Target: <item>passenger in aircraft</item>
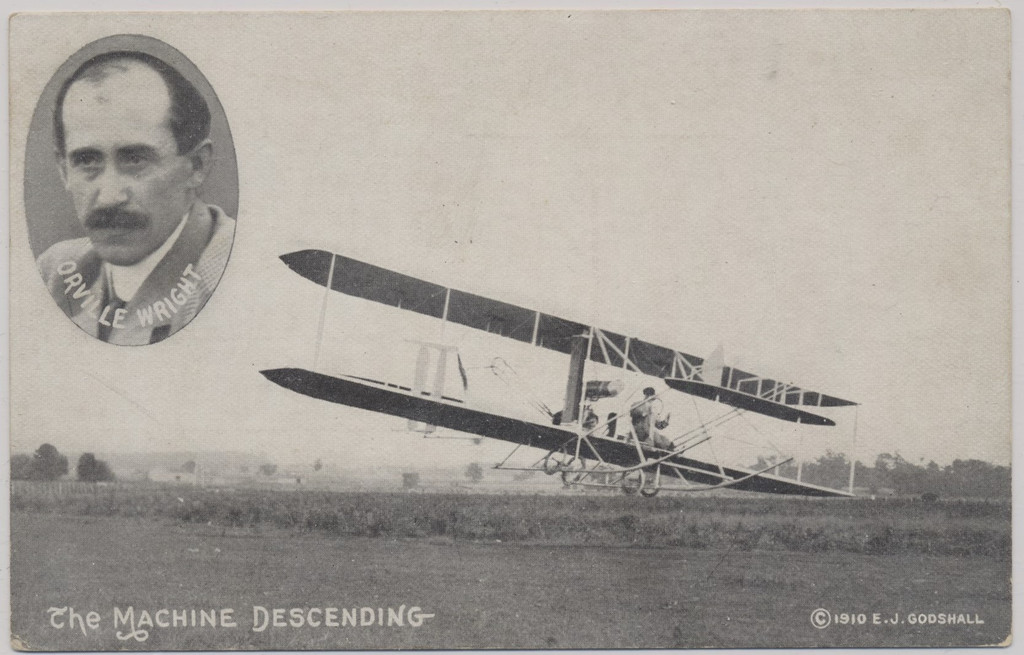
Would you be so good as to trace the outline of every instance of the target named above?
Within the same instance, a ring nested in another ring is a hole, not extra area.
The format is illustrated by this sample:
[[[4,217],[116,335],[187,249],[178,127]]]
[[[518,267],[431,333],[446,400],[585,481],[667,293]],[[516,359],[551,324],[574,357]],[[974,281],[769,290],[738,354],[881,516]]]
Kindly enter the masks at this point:
[[[670,415],[662,417],[663,403],[657,396],[654,387],[648,387],[643,390],[644,399],[633,405],[630,411],[630,415],[634,433],[641,444],[650,445],[672,451],[672,442],[658,431],[668,428]]]

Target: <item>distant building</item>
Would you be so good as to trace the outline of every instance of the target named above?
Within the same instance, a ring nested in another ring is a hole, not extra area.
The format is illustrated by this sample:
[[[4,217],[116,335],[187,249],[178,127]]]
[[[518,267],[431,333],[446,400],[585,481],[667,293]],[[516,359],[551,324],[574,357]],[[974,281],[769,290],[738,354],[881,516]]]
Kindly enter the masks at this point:
[[[189,473],[179,470],[170,470],[162,468],[155,468],[148,471],[147,476],[148,480],[154,482],[193,485],[197,484],[197,477],[196,473]]]
[[[856,497],[868,497],[872,499],[893,497],[896,496],[895,490],[890,488],[854,487],[853,492]]]
[[[282,476],[278,477],[268,478],[267,481],[286,486],[294,486],[303,484],[303,478],[300,476]]]

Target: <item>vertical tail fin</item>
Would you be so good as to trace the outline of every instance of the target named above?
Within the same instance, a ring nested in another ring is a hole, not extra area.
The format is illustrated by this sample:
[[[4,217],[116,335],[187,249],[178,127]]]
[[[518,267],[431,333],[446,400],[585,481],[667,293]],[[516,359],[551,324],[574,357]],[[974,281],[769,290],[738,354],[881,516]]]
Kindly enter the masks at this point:
[[[412,390],[412,394],[430,396],[436,399],[440,399],[444,397],[449,356],[449,352],[455,351],[457,358],[457,363],[464,390],[468,388],[468,380],[456,347],[444,344],[425,342],[419,342],[419,348],[416,361]],[[436,426],[416,421],[408,420],[408,429],[428,434],[436,431]],[[433,364],[433,376],[431,381],[431,351],[436,352],[436,358]]]
[[[724,363],[724,348],[720,343],[711,354],[704,361],[701,370],[701,378],[705,383],[722,386],[725,384],[722,378]]]
[[[412,390],[413,394],[418,395],[422,395],[426,390],[426,385],[427,371],[429,364],[430,356],[429,347],[425,344],[421,344],[417,355]],[[432,433],[437,427],[432,425],[409,419],[408,424],[408,430],[413,431],[422,432],[426,434]]]

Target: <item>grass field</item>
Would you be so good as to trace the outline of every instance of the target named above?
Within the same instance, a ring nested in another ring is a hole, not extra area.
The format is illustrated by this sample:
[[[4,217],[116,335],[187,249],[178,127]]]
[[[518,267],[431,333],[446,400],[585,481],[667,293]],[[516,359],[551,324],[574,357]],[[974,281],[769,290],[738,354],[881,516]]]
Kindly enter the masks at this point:
[[[497,495],[393,493],[348,493],[311,490],[292,491],[153,485],[100,486],[81,484],[54,495],[47,486],[30,484],[14,488],[11,510],[84,516],[112,516],[162,519],[179,523],[262,530],[274,528],[334,535],[405,538],[441,537],[454,539],[557,544],[689,547],[700,549],[781,550],[812,552],[846,552],[872,554],[977,555],[1008,558],[1011,551],[1009,503],[953,501],[926,503],[917,500],[815,499],[734,493],[728,496],[665,496],[652,499],[614,495]]]
[[[1009,507],[996,504],[871,503],[867,501],[816,502],[756,497],[640,500],[629,498],[432,496],[393,494],[306,494],[191,490],[186,498],[180,488],[119,491],[126,496],[109,502],[100,494],[82,500],[14,495],[12,519],[12,621],[16,637],[29,649],[204,649],[742,647],[970,645],[1003,642],[1010,630]],[[419,626],[284,627],[253,631],[252,608],[398,608],[404,604],[436,615]],[[146,642],[120,641],[113,626],[113,607],[141,610],[233,608],[238,628],[151,628]],[[47,608],[68,606],[101,614],[98,629],[82,632],[50,627]],[[814,628],[809,617],[816,608],[865,615],[865,624]],[[981,625],[919,625],[905,622],[908,614],[962,614]],[[884,621],[899,613],[901,624],[872,624],[875,611]]]

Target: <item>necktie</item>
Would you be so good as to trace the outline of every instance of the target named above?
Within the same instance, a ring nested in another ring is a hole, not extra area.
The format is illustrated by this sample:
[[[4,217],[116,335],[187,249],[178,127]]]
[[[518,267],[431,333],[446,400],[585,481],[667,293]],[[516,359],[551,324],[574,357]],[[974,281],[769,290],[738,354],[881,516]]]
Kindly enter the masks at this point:
[[[117,311],[124,308],[127,303],[115,295],[111,289],[107,291],[108,300],[105,310],[100,310],[106,314],[101,313],[101,318],[106,322],[98,322],[98,337],[101,341],[108,342],[112,331],[112,324],[116,316]]]

